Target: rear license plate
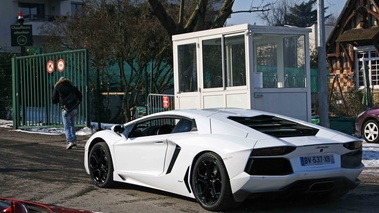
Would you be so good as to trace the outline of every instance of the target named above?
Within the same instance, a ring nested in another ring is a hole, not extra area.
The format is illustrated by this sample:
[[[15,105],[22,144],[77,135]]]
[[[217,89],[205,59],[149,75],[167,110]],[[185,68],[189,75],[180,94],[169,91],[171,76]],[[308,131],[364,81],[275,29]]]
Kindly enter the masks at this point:
[[[330,164],[334,164],[334,157],[331,153],[330,155],[320,155],[310,156],[300,157],[302,167],[303,166],[319,165]]]

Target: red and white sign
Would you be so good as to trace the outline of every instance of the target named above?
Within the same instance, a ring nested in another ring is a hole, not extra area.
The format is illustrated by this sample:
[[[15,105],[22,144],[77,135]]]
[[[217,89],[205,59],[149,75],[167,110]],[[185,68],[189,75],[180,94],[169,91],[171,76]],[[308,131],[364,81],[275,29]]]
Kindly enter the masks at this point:
[[[46,65],[46,66],[48,73],[53,73],[54,71],[54,62],[51,60],[49,60]]]
[[[63,72],[65,68],[65,63],[63,59],[59,59],[57,63],[57,68],[59,72]]]
[[[162,102],[163,106],[165,109],[169,108],[169,103],[170,105],[169,100],[169,99],[167,95],[164,95],[162,98]]]

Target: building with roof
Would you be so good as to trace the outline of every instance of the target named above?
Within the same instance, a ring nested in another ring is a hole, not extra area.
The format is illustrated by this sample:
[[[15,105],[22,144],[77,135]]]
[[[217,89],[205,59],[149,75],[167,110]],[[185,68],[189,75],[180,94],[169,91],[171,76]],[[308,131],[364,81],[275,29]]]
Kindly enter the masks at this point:
[[[379,0],[347,0],[347,1],[338,19],[335,27],[328,38],[326,43],[328,67],[330,74],[338,77],[338,81],[344,91],[349,90],[351,88],[370,88],[375,90],[379,89],[379,21]]]
[[[43,36],[40,31],[40,28],[44,23],[52,21],[57,16],[63,16],[75,14],[76,11],[82,7],[82,0],[1,0],[0,15],[0,52],[20,52],[20,47],[12,45],[12,34],[11,25],[19,25],[18,20],[19,12],[21,12],[24,19],[23,25],[31,26],[32,34],[32,45],[25,47],[27,48],[40,46],[41,42],[41,37]]]

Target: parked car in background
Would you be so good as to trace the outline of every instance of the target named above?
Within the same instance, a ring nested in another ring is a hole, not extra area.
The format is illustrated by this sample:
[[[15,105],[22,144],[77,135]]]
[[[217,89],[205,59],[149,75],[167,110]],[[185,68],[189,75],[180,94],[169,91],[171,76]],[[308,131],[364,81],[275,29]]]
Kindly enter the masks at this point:
[[[0,212],[3,213],[95,213],[92,211],[83,210],[68,208],[52,205],[43,204],[35,202],[27,201],[23,200],[19,200],[11,198],[0,198]]]
[[[362,137],[366,142],[371,143],[378,143],[379,141],[379,107],[375,107],[367,110],[359,114],[355,122],[355,136],[360,137]]]
[[[111,187],[115,181],[143,186],[194,198],[204,208],[211,211],[222,211],[232,208],[236,203],[244,201],[250,195],[261,195],[265,193],[307,194],[319,195],[318,198],[338,198],[357,186],[360,182],[358,178],[364,167],[362,163],[362,141],[355,137],[306,122],[277,114],[253,110],[233,109],[174,110],[151,114],[122,125],[115,125],[110,129],[97,132],[90,137],[85,145],[84,166],[94,184],[99,187]]]

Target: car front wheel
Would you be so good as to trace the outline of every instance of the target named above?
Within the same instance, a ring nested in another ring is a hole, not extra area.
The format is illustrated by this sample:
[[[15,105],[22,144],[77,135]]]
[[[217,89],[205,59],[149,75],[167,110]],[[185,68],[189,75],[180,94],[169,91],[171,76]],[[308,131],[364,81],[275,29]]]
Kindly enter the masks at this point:
[[[363,126],[363,136],[365,141],[369,143],[378,143],[379,141],[379,126],[377,121],[373,120],[368,120],[370,121],[365,122]]]
[[[192,170],[191,183],[192,183],[193,191],[196,199],[203,208],[210,211],[220,211],[230,209],[234,204],[234,199],[231,192],[231,189],[228,175],[224,164],[220,157],[214,153],[204,153],[196,161]]]
[[[92,147],[90,151],[89,158],[89,169],[91,178],[95,185],[102,188],[111,187],[113,184],[113,166],[111,157],[109,149],[106,143],[104,142],[99,142]]]

